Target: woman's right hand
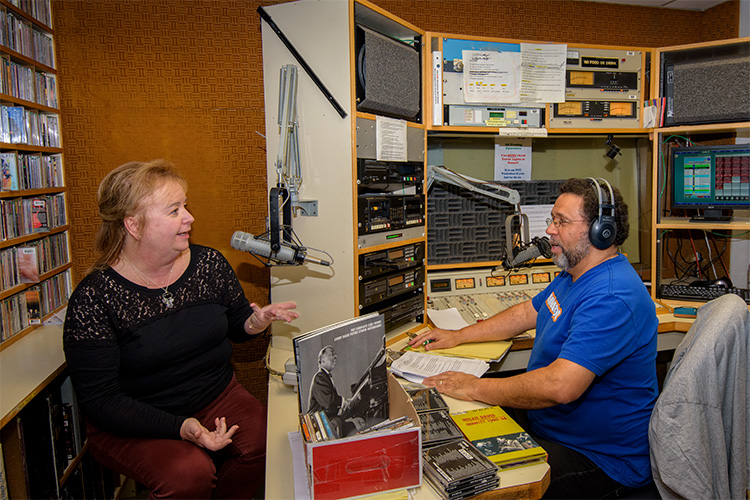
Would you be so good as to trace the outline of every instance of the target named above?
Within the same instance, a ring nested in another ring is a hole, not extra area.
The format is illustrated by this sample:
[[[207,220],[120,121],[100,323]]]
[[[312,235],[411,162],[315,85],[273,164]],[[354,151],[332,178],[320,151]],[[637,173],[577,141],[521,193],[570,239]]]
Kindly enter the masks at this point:
[[[206,428],[195,418],[189,418],[184,421],[180,429],[180,436],[185,440],[212,451],[216,451],[222,449],[233,441],[230,439],[238,428],[236,424],[227,430],[225,418],[215,418],[216,430],[210,431]]]

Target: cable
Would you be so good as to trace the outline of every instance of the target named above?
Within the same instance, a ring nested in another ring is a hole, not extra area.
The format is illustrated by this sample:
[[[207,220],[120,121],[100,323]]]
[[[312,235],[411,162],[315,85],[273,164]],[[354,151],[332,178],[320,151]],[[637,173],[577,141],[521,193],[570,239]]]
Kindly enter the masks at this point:
[[[702,279],[701,267],[700,266],[699,255],[696,249],[694,241],[692,236],[692,232],[689,230],[688,232],[690,241],[692,246],[695,257],[695,261],[697,269],[698,275],[698,280]]]
[[[332,266],[334,262],[334,259],[331,254],[324,250],[319,249],[310,247],[305,247],[309,252],[310,250],[324,254],[330,259],[330,266]]]
[[[727,243],[728,236],[724,235],[724,248],[720,253],[713,233],[712,236],[712,240],[716,249],[720,262],[724,270],[725,276],[729,277],[729,273],[723,259],[723,255],[726,250],[728,246],[728,241]],[[717,278],[718,280],[718,275]]]
[[[704,229],[703,233],[705,241],[707,246],[709,261],[709,263],[712,268],[714,275],[715,279],[718,279],[719,277],[716,271],[713,260],[711,247],[708,238],[707,232]],[[718,254],[718,249],[717,252]]]

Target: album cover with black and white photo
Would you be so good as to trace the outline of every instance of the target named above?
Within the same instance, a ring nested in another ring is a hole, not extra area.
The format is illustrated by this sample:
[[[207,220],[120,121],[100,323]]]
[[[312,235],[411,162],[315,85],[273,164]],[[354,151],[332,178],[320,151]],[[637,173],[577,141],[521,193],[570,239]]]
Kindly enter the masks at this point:
[[[298,384],[298,401],[300,413],[325,412],[339,437],[350,436],[388,418],[388,398],[384,319],[382,315],[374,313],[333,324],[293,338]]]

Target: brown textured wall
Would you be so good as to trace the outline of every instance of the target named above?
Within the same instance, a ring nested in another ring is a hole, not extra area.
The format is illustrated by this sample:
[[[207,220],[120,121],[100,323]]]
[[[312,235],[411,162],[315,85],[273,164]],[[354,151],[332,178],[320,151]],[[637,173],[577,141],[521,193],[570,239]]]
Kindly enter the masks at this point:
[[[233,230],[262,232],[267,211],[263,85],[260,22],[256,7],[279,2],[252,0],[53,0],[55,39],[57,53],[75,280],[79,280],[93,259],[92,244],[97,225],[96,188],[104,174],[122,162],[163,157],[179,165],[190,182],[189,207],[196,217],[191,241],[221,249],[238,272],[249,299],[266,303],[269,289],[269,273],[250,256],[230,249],[229,242]],[[377,0],[373,2],[425,30],[531,40],[652,47],[737,37],[739,0],[732,0],[704,13],[559,0]],[[264,353],[263,340],[238,348],[235,356],[240,379],[261,397],[264,393],[263,371],[258,361]]]
[[[732,0],[704,12],[634,6],[575,0],[374,0],[373,3],[427,31],[539,41],[648,47],[658,47],[738,37],[739,0]]]
[[[263,91],[260,25],[255,11],[259,2],[193,0],[181,1],[66,0],[53,2],[55,37],[58,60],[63,132],[75,280],[79,280],[93,260],[92,243],[98,223],[95,191],[104,174],[124,161],[166,158],[179,166],[189,181],[188,205],[196,219],[190,241],[220,249],[237,270],[249,299],[267,304],[269,274],[248,255],[231,249],[229,243],[233,230],[262,232],[267,211]],[[266,349],[263,338],[236,348],[236,366],[239,378],[261,398],[265,393],[265,371],[260,364]]]

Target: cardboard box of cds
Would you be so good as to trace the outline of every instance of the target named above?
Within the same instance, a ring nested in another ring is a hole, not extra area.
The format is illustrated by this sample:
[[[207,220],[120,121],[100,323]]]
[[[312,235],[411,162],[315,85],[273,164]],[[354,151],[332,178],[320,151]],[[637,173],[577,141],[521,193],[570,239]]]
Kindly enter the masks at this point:
[[[403,416],[409,417],[414,424],[410,427],[377,431],[331,440],[315,442],[305,441],[305,457],[312,500],[332,500],[380,493],[421,486],[422,478],[421,430],[418,417],[409,397],[393,375],[388,373],[388,389],[389,419],[394,420]]]

